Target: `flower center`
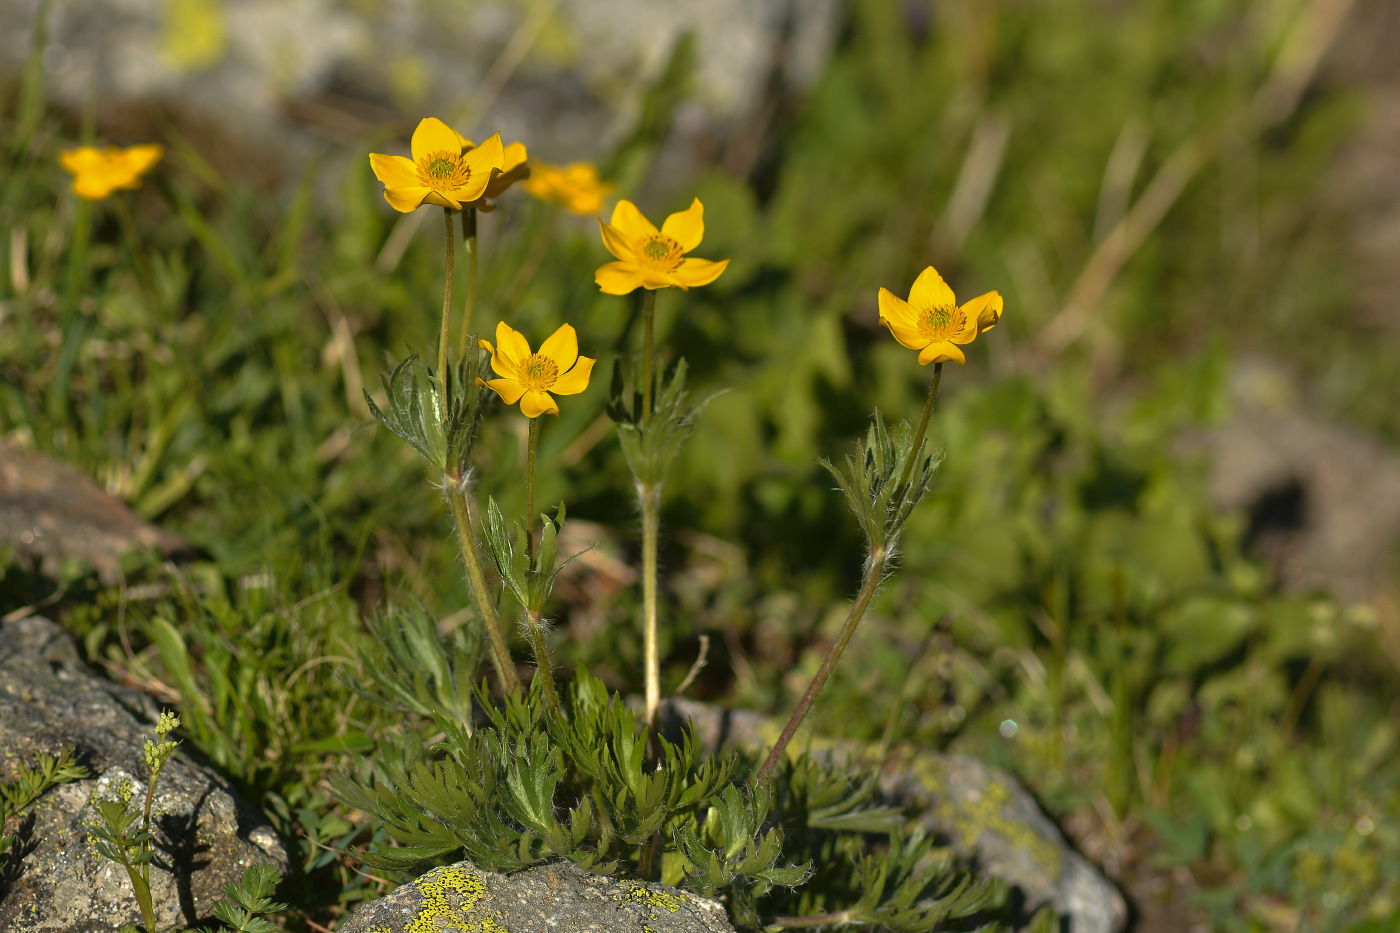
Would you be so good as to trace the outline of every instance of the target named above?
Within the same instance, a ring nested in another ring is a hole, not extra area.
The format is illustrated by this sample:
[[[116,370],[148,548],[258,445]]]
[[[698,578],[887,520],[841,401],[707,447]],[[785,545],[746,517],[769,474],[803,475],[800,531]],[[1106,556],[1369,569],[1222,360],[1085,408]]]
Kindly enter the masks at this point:
[[[921,312],[918,322],[918,328],[921,335],[931,341],[945,339],[960,333],[964,329],[965,315],[960,309],[953,305],[944,305],[925,309]]]
[[[519,379],[527,391],[544,390],[550,389],[558,380],[558,368],[556,363],[551,359],[540,354],[536,354],[523,361],[519,368]]]
[[[448,151],[437,151],[426,154],[417,164],[419,179],[422,184],[436,191],[443,192],[464,186],[471,177],[471,168],[462,162],[459,154]]]
[[[673,271],[681,262],[683,251],[678,243],[673,239],[663,234],[653,234],[642,241],[639,251],[643,259],[653,266],[668,271]]]

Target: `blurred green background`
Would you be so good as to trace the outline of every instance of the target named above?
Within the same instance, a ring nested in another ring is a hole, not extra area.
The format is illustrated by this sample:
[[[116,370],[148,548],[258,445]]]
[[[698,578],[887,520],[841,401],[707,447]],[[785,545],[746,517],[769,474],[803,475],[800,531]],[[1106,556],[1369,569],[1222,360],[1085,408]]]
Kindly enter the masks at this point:
[[[860,535],[816,459],[844,456],[877,407],[888,419],[917,418],[929,373],[876,322],[876,289],[903,293],[933,263],[963,299],[997,288],[1007,313],[946,376],[931,435],[948,453],[932,495],[910,523],[899,565],[815,711],[818,730],[978,754],[1020,776],[1072,840],[1129,895],[1136,931],[1383,931],[1400,925],[1400,773],[1395,763],[1400,635],[1393,550],[1400,334],[1390,282],[1400,205],[1393,9],[1383,0],[1043,0],[999,3],[854,0],[838,9],[832,52],[808,89],[767,95],[753,117],[719,124],[729,143],[674,161],[678,116],[699,96],[694,36],[676,43],[643,89],[630,127],[594,158],[655,221],[701,197],[707,234],[696,255],[733,262],[714,286],[658,297],[658,344],[666,361],[685,355],[696,389],[720,387],[666,489],[663,523],[665,685],[678,684],[707,637],[710,659],[691,696],[785,714],[817,667],[860,576]],[[441,502],[413,453],[368,419],[361,392],[410,347],[431,352],[440,305],[441,249],[432,223],[404,242],[364,153],[404,151],[417,111],[248,173],[199,126],[152,111],[46,108],[38,61],[0,85],[0,243],[0,436],[76,464],[141,514],[193,542],[203,558],[177,572],[137,563],[120,591],[74,568],[51,612],[110,673],[183,705],[192,738],[298,841],[299,911],[323,923],[374,888],[325,848],[354,830],[323,791],[322,774],[392,724],[345,686],[365,613],[387,601],[418,600],[447,620],[470,603]],[[567,501],[573,547],[597,544],[563,579],[555,608],[558,659],[630,692],[640,688],[636,513],[626,467],[603,411],[611,363],[639,346],[635,299],[599,295],[591,272],[607,259],[593,219],[570,217],[515,190],[484,218],[477,326],[504,319],[535,341],[569,321],[599,378],[543,427],[539,502]],[[87,140],[165,143],[168,156],[128,203],[155,276],[143,291],[130,239],[109,203],[79,204],[55,160],[59,149]],[[478,441],[479,492],[518,512],[524,420],[497,407]],[[9,553],[3,610],[54,592]],[[1250,436],[1299,438],[1255,453],[1255,484],[1220,473]],[[1345,513],[1361,525],[1328,538],[1329,521]]]

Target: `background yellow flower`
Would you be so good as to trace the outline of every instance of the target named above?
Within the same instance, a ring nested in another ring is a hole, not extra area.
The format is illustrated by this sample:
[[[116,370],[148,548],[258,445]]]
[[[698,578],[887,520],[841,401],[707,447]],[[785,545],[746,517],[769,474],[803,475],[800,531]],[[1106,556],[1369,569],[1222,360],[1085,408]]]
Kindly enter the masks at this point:
[[[599,221],[605,245],[618,260],[601,266],[595,273],[595,280],[604,293],[625,295],[639,287],[650,289],[673,287],[682,289],[709,284],[723,272],[730,260],[712,261],[684,256],[701,243],[703,232],[703,204],[696,198],[687,210],[669,215],[659,232],[628,199],[619,201],[613,212],[610,224]]]
[[[595,359],[579,356],[576,330],[570,325],[564,324],[545,340],[538,353],[533,353],[525,337],[501,321],[496,330],[497,346],[482,338],[478,344],[491,354],[491,365],[500,378],[480,382],[498,393],[507,404],[520,403],[522,413],[531,419],[547,413],[558,415],[558,407],[550,393],[569,396],[586,390]]]
[[[141,176],[150,170],[162,157],[163,149],[159,144],[144,144],[125,148],[115,147],[96,148],[82,147],[61,153],[59,160],[62,167],[74,176],[72,189],[78,196],[91,200],[105,199],[116,189],[139,189]]]
[[[971,343],[978,334],[994,327],[1002,314],[1003,300],[997,291],[988,292],[958,307],[953,291],[931,265],[925,269],[914,282],[907,302],[882,287],[878,295],[880,319],[902,346],[920,351],[919,364],[952,361],[965,364],[965,355],[959,346]]]
[[[614,189],[615,183],[601,181],[596,165],[584,161],[562,166],[541,163],[534,166],[525,186],[529,193],[542,200],[560,205],[570,212],[582,215],[594,214],[601,210],[605,196]]]
[[[478,147],[436,118],[428,117],[421,120],[411,139],[412,159],[399,156],[370,153],[371,168],[379,180],[385,184],[384,198],[397,211],[408,213],[427,203],[459,210],[465,205],[486,197],[494,175],[503,172],[506,164],[505,153],[499,134],[495,134]],[[524,162],[524,147],[517,144],[519,160]]]

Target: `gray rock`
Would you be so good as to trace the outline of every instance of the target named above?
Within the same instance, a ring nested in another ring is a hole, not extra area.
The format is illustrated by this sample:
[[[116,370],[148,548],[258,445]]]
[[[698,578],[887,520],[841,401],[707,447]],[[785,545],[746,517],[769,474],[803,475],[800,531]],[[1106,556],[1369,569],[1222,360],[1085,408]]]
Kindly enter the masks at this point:
[[[33,764],[37,757],[71,745],[91,777],[53,789],[4,829],[20,836],[0,882],[0,929],[44,933],[98,933],[141,921],[125,870],[99,857],[86,840],[97,816],[93,798],[111,799],[126,780],[136,790],[131,803],[141,806],[147,774],[141,750],[160,712],[148,696],[92,676],[82,665],[72,640],[61,628],[46,619],[31,617],[0,627],[0,774],[17,761]],[[192,759],[182,747],[169,760],[161,776],[153,807],[157,846],[150,876],[160,929],[182,928],[208,916],[215,900],[224,897],[223,884],[240,879],[243,869],[254,863],[270,864],[285,873],[288,857],[265,819],[242,801],[230,784],[207,766]]]
[[[414,933],[443,930],[479,930],[483,933],[546,931],[553,933],[641,933],[734,933],[722,904],[663,885],[613,879],[593,875],[565,861],[506,875],[483,871],[464,861],[433,870],[382,898],[363,906],[339,929],[340,933]]]
[[[1127,927],[1127,903],[1111,882],[1070,846],[1027,791],[1012,776],[967,756],[907,751],[888,760],[880,780],[880,790],[891,803],[914,806],[922,815],[920,820],[935,836],[945,839],[959,856],[975,863],[984,874],[1001,879],[1019,892],[1030,912],[1048,903],[1070,920],[1070,933],[1115,933]],[[727,710],[679,698],[668,699],[662,714],[669,730],[689,718],[705,748],[714,749],[729,743],[755,750],[767,750],[780,733],[782,725],[752,712]],[[858,743],[814,739],[809,747],[838,761],[862,756],[866,749]]]
[[[43,59],[51,96],[77,110],[96,88],[100,112],[152,102],[220,126],[228,141],[287,149],[289,125],[342,140],[397,119],[436,114],[469,135],[500,129],[551,162],[593,157],[632,128],[645,88],[664,69],[677,39],[688,31],[697,39],[692,101],[676,121],[682,135],[703,136],[720,123],[755,110],[772,77],[784,88],[804,88],[818,75],[834,39],[840,9],[838,0],[556,0],[492,0],[446,4],[429,0],[395,0],[371,4],[332,0],[67,0],[54,8]],[[16,70],[28,53],[39,0],[10,0],[0,6],[0,70]]]
[[[132,551],[152,551],[168,558],[191,552],[190,546],[180,537],[146,522],[121,502],[103,491],[88,477],[71,465],[0,442],[0,550],[11,549],[23,562],[33,564],[45,575],[58,576],[71,565],[88,566],[110,585],[120,577],[122,557]]]
[[[1292,591],[1326,590],[1348,603],[1368,602],[1388,586],[1390,561],[1400,534],[1400,456],[1360,430],[1337,423],[1311,411],[1300,394],[1297,379],[1280,363],[1256,359],[1238,364],[1230,386],[1235,409],[1230,422],[1204,440],[1212,461],[1211,492],[1219,507],[1250,514],[1252,546],[1272,563],[1282,585]]]

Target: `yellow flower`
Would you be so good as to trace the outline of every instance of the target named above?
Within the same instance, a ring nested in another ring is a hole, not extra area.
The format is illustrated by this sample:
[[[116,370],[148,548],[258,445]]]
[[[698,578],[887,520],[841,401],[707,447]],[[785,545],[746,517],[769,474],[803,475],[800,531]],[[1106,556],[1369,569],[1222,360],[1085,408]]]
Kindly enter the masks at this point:
[[[919,363],[954,361],[962,365],[966,358],[959,346],[971,343],[977,335],[995,326],[1003,312],[1003,299],[997,291],[989,292],[958,306],[953,291],[932,267],[928,267],[918,276],[911,289],[908,303],[882,287],[878,294],[880,321],[888,327],[897,341],[906,348],[920,350]]]
[[[570,212],[581,215],[595,214],[602,209],[603,199],[616,185],[612,182],[601,182],[596,166],[590,163],[578,162],[563,166],[558,166],[541,163],[536,165],[526,185],[527,192],[542,200],[560,205]]]
[[[412,159],[377,153],[370,153],[371,166],[377,178],[385,184],[384,199],[397,210],[406,214],[426,203],[457,210],[493,195],[492,184],[499,184],[498,191],[503,191],[515,178],[503,182],[510,157],[509,167],[513,170],[523,169],[525,159],[525,146],[514,142],[508,150],[502,145],[499,134],[495,134],[478,147],[436,118],[428,117],[420,122],[411,140]]]
[[[73,190],[80,197],[91,200],[105,199],[116,189],[136,190],[140,185],[140,177],[150,170],[160,159],[163,153],[163,148],[155,143],[124,148],[114,147],[97,148],[85,147],[64,151],[60,156],[60,165],[74,177]]]
[[[658,289],[672,286],[682,289],[709,284],[723,272],[729,260],[717,262],[683,256],[700,244],[703,236],[703,206],[697,197],[688,210],[669,215],[659,232],[640,212],[632,202],[620,199],[613,212],[610,225],[599,220],[605,245],[618,261],[605,264],[596,271],[595,280],[603,292],[617,295],[626,294],[639,287]]]
[[[530,418],[548,413],[559,415],[558,407],[549,393],[560,395],[578,394],[586,389],[596,360],[579,356],[576,332],[572,326],[564,324],[545,340],[538,353],[532,353],[526,338],[501,321],[496,330],[497,346],[484,339],[479,340],[480,347],[491,353],[491,365],[500,378],[477,381],[497,392],[509,406],[519,402],[523,414]]]

